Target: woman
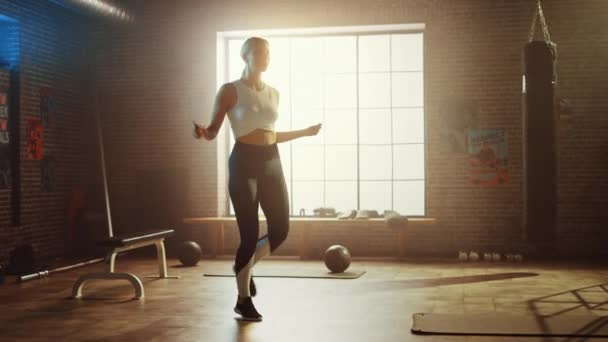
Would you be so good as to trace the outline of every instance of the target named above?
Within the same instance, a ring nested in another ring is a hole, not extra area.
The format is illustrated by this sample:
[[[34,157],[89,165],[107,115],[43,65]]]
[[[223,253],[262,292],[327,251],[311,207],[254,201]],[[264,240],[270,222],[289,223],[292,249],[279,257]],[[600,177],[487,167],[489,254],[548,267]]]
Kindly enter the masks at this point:
[[[229,158],[229,192],[234,209],[240,234],[240,244],[237,250],[233,269],[236,275],[238,298],[234,310],[245,319],[260,321],[262,317],[253,304],[251,297],[256,295],[256,288],[251,276],[253,266],[263,257],[272,253],[286,239],[289,228],[289,200],[277,144],[306,136],[313,136],[319,133],[321,123],[301,130],[282,132],[274,132],[274,123],[278,116],[279,91],[261,81],[261,73],[267,70],[269,63],[269,43],[261,38],[253,37],[246,40],[241,49],[241,56],[246,65],[240,79],[223,85],[216,96],[211,122],[208,127],[194,122],[194,134],[197,139],[211,140],[216,137],[227,113],[236,141]],[[268,234],[259,238],[258,204],[261,206],[267,220]]]

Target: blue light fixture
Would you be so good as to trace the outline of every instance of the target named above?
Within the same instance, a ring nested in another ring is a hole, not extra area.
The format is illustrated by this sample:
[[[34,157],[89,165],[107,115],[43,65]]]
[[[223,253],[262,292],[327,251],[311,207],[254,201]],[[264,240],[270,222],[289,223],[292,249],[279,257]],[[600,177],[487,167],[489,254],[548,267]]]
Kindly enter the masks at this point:
[[[0,67],[9,69],[10,70],[17,70],[19,65],[20,46],[19,43],[19,22],[15,19],[4,15],[0,15]]]

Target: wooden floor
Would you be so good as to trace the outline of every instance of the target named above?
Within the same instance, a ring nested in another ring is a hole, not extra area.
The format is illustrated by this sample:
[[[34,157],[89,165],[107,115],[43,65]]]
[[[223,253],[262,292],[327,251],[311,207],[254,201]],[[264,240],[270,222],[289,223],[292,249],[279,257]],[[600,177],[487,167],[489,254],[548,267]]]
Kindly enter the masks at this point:
[[[177,260],[169,260],[170,274],[179,275],[180,279],[145,279],[144,275],[157,273],[155,259],[126,256],[118,259],[117,270],[135,273],[143,279],[146,295],[144,299],[132,300],[133,291],[128,283],[117,281],[97,281],[85,286],[85,300],[68,299],[75,279],[81,274],[103,269],[103,264],[98,264],[22,284],[10,282],[0,287],[0,341],[7,341],[317,341],[579,341],[583,339],[488,336],[447,336],[415,335],[410,332],[412,314],[418,312],[441,313],[487,313],[502,312],[532,315],[608,315],[608,272],[605,267],[573,263],[550,264],[462,263],[455,261],[387,261],[355,260],[350,269],[364,269],[368,272],[359,279],[311,279],[257,278],[258,295],[253,301],[264,316],[264,322],[245,323],[234,319],[233,307],[236,299],[236,286],[234,278],[204,277],[203,272],[230,268],[233,262],[228,258],[204,260],[194,268],[177,267]],[[325,268],[321,261],[284,260],[268,258],[261,261],[255,268]]]

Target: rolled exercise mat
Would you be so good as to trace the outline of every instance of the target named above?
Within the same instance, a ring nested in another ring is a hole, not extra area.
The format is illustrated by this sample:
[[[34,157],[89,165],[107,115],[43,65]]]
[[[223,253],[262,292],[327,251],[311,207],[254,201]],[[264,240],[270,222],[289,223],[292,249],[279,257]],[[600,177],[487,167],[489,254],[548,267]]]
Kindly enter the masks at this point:
[[[568,315],[544,316],[495,313],[490,312],[483,314],[452,314],[414,313],[411,331],[416,334],[468,335],[497,335],[520,336],[552,336],[575,337],[608,337],[608,317],[589,315]]]

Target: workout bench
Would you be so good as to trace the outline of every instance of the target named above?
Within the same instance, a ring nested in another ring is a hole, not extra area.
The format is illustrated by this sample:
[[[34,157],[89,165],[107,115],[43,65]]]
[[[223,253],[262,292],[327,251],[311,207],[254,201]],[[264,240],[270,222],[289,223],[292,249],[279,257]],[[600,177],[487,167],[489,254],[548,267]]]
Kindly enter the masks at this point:
[[[83,289],[85,282],[95,279],[110,279],[114,280],[121,279],[129,281],[133,286],[135,290],[135,298],[139,298],[144,297],[144,290],[142,282],[136,275],[126,272],[114,272],[115,268],[115,260],[118,253],[146,246],[152,245],[156,246],[159,269],[159,276],[147,276],[154,278],[179,278],[176,276],[167,276],[167,269],[166,256],[164,242],[165,237],[171,236],[174,230],[159,230],[161,231],[147,232],[121,237],[113,237],[99,243],[100,246],[110,248],[105,258],[106,268],[106,272],[95,272],[83,275],[78,278],[73,287],[72,294],[72,298],[81,298]]]

